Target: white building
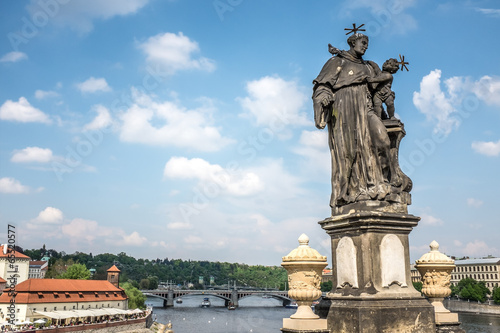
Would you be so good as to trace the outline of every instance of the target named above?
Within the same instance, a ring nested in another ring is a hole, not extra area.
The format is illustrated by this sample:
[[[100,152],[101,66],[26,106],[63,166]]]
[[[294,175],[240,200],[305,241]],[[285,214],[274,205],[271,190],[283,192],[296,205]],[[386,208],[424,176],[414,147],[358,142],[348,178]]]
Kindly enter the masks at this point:
[[[33,278],[37,279],[41,279],[45,278],[45,276],[48,270],[48,262],[46,261],[30,261],[29,264],[29,269],[28,278],[31,279]]]
[[[20,283],[28,279],[29,273],[29,264],[30,258],[22,253],[14,251],[5,244],[0,246],[0,277],[7,281],[7,286],[13,283],[16,284]]]

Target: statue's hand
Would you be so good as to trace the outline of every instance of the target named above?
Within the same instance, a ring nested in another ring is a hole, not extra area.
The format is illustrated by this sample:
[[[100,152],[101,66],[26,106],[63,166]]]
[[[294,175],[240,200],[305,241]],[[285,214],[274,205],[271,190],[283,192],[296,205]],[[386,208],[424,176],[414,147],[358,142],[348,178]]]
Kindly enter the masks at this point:
[[[316,128],[320,129],[324,129],[326,125],[326,122],[325,121],[321,121],[318,125],[318,123],[315,124]]]
[[[326,107],[327,106],[333,102],[333,100],[331,96],[328,95],[324,97],[321,101],[322,106]]]

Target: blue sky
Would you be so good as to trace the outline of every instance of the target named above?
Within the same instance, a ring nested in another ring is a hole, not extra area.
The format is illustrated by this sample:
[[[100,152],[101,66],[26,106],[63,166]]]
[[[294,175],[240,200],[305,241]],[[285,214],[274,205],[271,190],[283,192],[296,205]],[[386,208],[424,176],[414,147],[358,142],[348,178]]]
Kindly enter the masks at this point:
[[[395,106],[407,132],[400,149],[400,164],[414,182],[410,212],[423,218],[410,235],[412,262],[428,250],[428,244],[435,239],[447,255],[478,257],[500,254],[498,204],[500,153],[500,78],[498,33],[500,26],[500,7],[498,1],[313,1],[264,1],[230,0],[203,1],[117,0],[0,1],[0,200],[1,242],[7,242],[7,224],[15,224],[17,244],[25,248],[47,247],[67,252],[120,253],[146,258],[175,258],[279,265],[283,256],[296,246],[299,234],[308,233],[313,247],[330,257],[329,238],[316,222],[329,216],[330,168],[326,134],[314,128],[311,103],[312,81],[329,58],[328,43],[347,50],[344,28],[364,23],[371,43],[364,57],[380,64],[403,53],[411,70],[394,74]]]

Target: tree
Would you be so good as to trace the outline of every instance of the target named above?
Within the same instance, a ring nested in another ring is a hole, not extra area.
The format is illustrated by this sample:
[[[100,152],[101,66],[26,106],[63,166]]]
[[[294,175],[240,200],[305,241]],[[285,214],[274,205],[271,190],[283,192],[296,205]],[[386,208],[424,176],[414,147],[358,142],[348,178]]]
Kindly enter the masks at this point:
[[[57,278],[66,279],[73,279],[86,280],[90,278],[91,274],[91,273],[84,264],[82,264],[76,263],[68,267],[66,271]]]
[[[150,280],[148,279],[141,279],[140,283],[139,284],[141,290],[144,290],[149,289]]]
[[[321,282],[321,287],[320,287],[322,292],[328,292],[332,291],[333,286],[333,282],[331,281]]]
[[[421,293],[422,291],[423,283],[421,282],[413,282],[413,285],[415,289]]]
[[[132,286],[132,284],[128,282],[124,282],[121,286],[124,290],[128,298],[128,308],[131,309],[139,308],[144,309],[145,307],[146,296],[136,288]]]
[[[500,287],[497,286],[493,289],[492,298],[495,304],[500,304]]]
[[[465,278],[460,281],[457,286],[456,292],[460,298],[477,301],[484,302],[486,301],[486,295],[491,293],[489,289],[486,286],[484,281],[478,281],[474,279],[470,278]]]

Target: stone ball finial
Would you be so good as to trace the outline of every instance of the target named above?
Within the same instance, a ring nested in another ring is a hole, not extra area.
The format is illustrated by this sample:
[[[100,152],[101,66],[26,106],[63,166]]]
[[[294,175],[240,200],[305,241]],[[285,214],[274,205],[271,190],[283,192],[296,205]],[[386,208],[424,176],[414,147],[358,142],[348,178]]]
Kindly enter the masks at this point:
[[[454,267],[454,260],[450,258],[444,254],[439,251],[439,245],[435,240],[430,243],[429,248],[430,246],[430,251],[422,256],[420,259],[416,260],[416,264],[421,266],[424,265],[442,264],[453,265]]]
[[[282,258],[284,262],[299,261],[306,261],[323,262],[327,262],[326,256],[322,256],[318,251],[314,249],[309,246],[309,237],[304,233],[298,238],[299,246],[293,250],[286,256]]]
[[[306,234],[302,233],[298,239],[300,246],[308,246],[309,241],[309,237]]]

